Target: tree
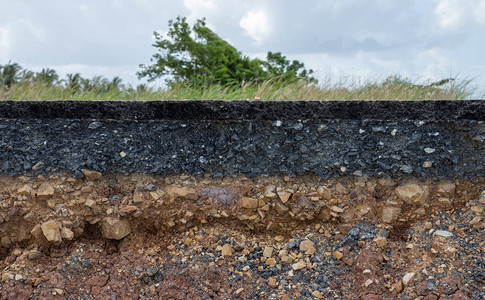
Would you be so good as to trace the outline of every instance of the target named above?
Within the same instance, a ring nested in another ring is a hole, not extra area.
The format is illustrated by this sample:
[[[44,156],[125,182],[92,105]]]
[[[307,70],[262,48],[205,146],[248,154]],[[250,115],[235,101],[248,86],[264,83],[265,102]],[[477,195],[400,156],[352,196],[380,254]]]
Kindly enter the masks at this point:
[[[155,42],[153,45],[158,52],[151,57],[151,65],[140,65],[141,71],[137,72],[139,78],[148,77],[149,82],[164,76],[169,83],[186,82],[196,85],[211,83],[226,85],[240,84],[244,82],[252,82],[256,83],[276,77],[286,82],[294,80],[306,80],[310,82],[317,82],[314,78],[309,76],[314,71],[305,69],[304,64],[296,60],[291,62],[279,52],[274,53],[268,52],[267,61],[248,58],[206,26],[205,19],[197,20],[191,30],[185,17],[177,17],[175,21],[169,20],[169,30],[166,37],[159,33],[154,31]]]
[[[11,63],[11,61],[5,65],[1,66],[0,67],[0,87],[5,86],[8,88],[10,88],[12,84],[16,83],[17,82],[22,78],[20,72],[22,69],[20,65],[16,63]]]

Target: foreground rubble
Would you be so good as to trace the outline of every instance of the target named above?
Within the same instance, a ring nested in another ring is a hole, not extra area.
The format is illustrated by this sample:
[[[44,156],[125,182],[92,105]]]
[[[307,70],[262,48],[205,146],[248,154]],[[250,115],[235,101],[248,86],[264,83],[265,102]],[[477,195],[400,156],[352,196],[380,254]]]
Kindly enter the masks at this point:
[[[172,177],[152,177],[143,175],[117,176],[83,169],[84,179],[75,179],[63,176],[5,177],[0,179],[0,259],[1,275],[0,294],[2,299],[86,299],[106,297],[112,299],[233,299],[392,299],[484,299],[485,253],[483,211],[485,204],[484,184],[480,181],[420,181],[409,178],[398,182],[388,178],[353,177],[327,180],[311,177],[262,177],[249,179],[244,177],[219,178],[182,176]]]

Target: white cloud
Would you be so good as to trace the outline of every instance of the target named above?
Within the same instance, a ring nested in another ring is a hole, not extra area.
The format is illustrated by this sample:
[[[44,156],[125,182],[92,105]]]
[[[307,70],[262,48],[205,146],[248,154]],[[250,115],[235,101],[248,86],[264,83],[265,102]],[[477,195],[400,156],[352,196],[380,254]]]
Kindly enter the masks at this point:
[[[455,31],[461,29],[474,22],[485,25],[485,0],[440,0],[434,11],[438,19],[440,27],[447,30]]]
[[[249,36],[258,43],[262,42],[270,35],[271,31],[271,25],[265,10],[261,9],[260,10],[247,12],[241,19],[239,23],[240,27],[244,29]]]
[[[7,27],[0,27],[0,63],[9,59],[9,50],[10,46],[9,39],[9,35],[10,33]]]

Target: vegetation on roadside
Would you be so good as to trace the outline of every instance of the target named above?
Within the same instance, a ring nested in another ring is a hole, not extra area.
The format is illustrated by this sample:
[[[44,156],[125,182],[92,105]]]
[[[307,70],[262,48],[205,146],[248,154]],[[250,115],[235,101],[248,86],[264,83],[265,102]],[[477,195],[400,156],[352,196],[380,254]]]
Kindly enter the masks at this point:
[[[205,99],[224,100],[245,99],[300,100],[384,100],[407,99],[413,100],[428,99],[432,100],[441,99],[447,100],[466,99],[473,97],[475,92],[470,81],[465,80],[445,79],[437,82],[427,81],[420,83],[398,75],[393,75],[381,80],[358,80],[349,79],[338,82],[330,79],[320,83],[312,76],[313,70],[307,70],[302,62],[295,60],[291,61],[279,52],[268,52],[265,60],[248,58],[207,27],[204,19],[197,21],[191,29],[185,18],[180,17],[169,22],[169,32],[165,35],[155,32],[155,41],[153,45],[157,51],[151,59],[152,65],[140,65],[139,78],[147,78],[149,82],[161,78],[166,82],[164,88],[156,88],[147,84],[125,85],[119,77],[108,79],[102,76],[95,76],[91,79],[83,78],[80,73],[68,74],[62,80],[55,70],[47,68],[37,72],[24,69],[18,64],[10,62],[0,66],[0,99],[23,100],[160,100]]]

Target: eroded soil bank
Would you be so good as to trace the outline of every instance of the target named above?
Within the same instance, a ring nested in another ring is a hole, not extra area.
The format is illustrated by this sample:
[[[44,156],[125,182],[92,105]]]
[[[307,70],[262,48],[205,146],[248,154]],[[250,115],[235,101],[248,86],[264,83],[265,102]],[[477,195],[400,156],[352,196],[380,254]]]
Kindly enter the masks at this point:
[[[76,179],[61,175],[29,177],[0,177],[0,266],[2,270],[0,293],[2,299],[93,299],[233,299],[316,299],[484,299],[485,254],[483,212],[485,204],[484,180],[430,180],[353,177],[326,180],[316,177],[259,177],[249,178],[238,176],[220,178],[183,176],[112,175],[83,169],[84,177]]]

